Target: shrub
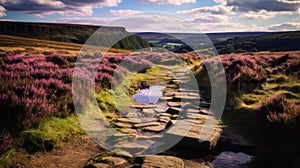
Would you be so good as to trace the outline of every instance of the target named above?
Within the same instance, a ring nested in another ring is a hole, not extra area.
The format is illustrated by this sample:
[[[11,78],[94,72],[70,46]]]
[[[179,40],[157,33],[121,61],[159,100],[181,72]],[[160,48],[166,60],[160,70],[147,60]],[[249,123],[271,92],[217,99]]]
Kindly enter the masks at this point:
[[[300,156],[300,149],[298,144],[300,139],[300,119],[299,115],[300,111],[300,106],[295,104],[292,100],[287,100],[284,96],[280,95],[276,95],[266,101],[256,108],[259,118],[259,124],[260,132],[259,136],[260,142],[262,146],[257,155],[256,161],[259,166],[276,166],[274,167],[283,166],[292,167],[299,164],[296,158]]]

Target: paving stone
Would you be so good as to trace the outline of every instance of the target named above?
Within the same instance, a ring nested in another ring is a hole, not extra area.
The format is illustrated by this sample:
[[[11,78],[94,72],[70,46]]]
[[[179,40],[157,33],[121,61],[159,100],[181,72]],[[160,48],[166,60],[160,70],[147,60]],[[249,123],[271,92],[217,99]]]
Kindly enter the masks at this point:
[[[146,156],[143,162],[142,167],[143,168],[184,168],[184,161],[183,163],[182,159],[172,156],[154,155],[150,155],[152,156]]]
[[[128,128],[123,128],[125,129],[120,129],[120,132],[127,134],[137,134],[137,130]]]
[[[181,102],[168,102],[167,105],[171,107],[181,107]]]
[[[144,131],[156,132],[160,132],[164,130],[165,129],[165,125],[161,125],[157,126],[152,126],[144,127],[143,130]]]
[[[142,127],[153,126],[157,126],[162,125],[158,122],[149,122],[147,123],[135,124],[134,127],[138,128]]]
[[[113,124],[117,126],[117,127],[126,128],[131,128],[133,125],[131,123],[117,122]]]

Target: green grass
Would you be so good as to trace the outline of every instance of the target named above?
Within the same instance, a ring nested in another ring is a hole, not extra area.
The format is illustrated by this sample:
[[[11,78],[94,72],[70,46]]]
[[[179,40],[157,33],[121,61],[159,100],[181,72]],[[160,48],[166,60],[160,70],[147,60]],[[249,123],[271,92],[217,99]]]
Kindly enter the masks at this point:
[[[271,75],[268,79],[262,86],[262,88],[256,89],[255,89],[253,93],[245,94],[243,94],[240,98],[242,104],[246,107],[254,108],[255,107],[261,103],[261,101],[266,100],[271,97],[275,95],[284,95],[289,99],[291,99],[297,103],[300,103],[300,81],[291,76],[283,75],[284,74],[280,74],[278,75]]]
[[[44,144],[45,146],[44,142],[47,141],[52,143],[56,146],[60,146],[65,142],[72,140],[85,133],[85,132],[81,126],[76,115],[71,115],[65,118],[60,118],[52,117],[45,119],[41,122],[34,128],[29,129],[24,131],[20,133],[20,137],[21,141],[20,143],[23,147],[29,151],[34,150],[46,150]]]
[[[18,137],[15,139],[15,143],[13,148],[5,154],[0,156],[0,167],[10,167],[14,164],[12,160],[15,160],[17,156],[21,155],[25,150],[30,153],[33,153],[41,150],[46,151],[52,150],[52,147],[61,147],[65,144],[71,141],[81,137],[85,132],[81,126],[79,121],[76,115],[73,114],[65,118],[61,118],[53,117],[46,118],[42,121],[36,126],[32,128],[19,133]],[[49,148],[49,145],[53,146]]]

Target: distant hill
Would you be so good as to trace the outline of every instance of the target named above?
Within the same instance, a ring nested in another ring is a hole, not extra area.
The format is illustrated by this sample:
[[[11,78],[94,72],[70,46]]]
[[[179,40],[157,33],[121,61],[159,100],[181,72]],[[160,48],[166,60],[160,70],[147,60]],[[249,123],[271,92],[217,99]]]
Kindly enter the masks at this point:
[[[170,50],[174,52],[185,52],[192,51],[192,48],[210,47],[213,43],[219,54],[236,53],[245,52],[268,51],[287,51],[300,50],[300,31],[292,31],[290,32],[249,32],[215,33],[202,34],[180,33],[171,33],[167,34],[159,33],[137,33],[137,35],[145,39],[154,44],[165,48]],[[195,46],[187,46],[185,43],[186,41]],[[173,37],[176,36],[177,38]]]
[[[214,44],[219,43],[225,41],[229,39],[236,38],[240,38],[247,37],[265,35],[270,33],[268,32],[235,32],[215,33],[171,33],[163,34],[165,33],[145,32],[139,32],[141,33],[136,33],[136,34],[144,39],[154,43],[160,42],[162,40],[167,41],[167,39],[170,39],[170,41],[179,40],[174,38],[173,36],[180,37],[180,39],[188,41],[194,40],[193,41],[197,40],[198,42],[200,41],[199,39],[207,38],[208,37]]]
[[[163,47],[171,51],[181,53],[181,52],[185,52],[192,51],[192,48],[196,48],[199,49],[203,48],[210,47],[213,45],[232,39],[250,37],[265,35],[269,34],[269,32],[237,32],[215,33],[206,33],[208,34],[200,33],[169,33],[165,34],[165,33],[143,32],[140,32],[135,34],[150,42],[158,46]],[[186,46],[188,45],[184,43],[187,42],[191,44],[195,46]]]
[[[290,32],[280,32],[272,33],[264,35],[251,37],[238,38],[229,39],[223,42],[221,42],[214,45],[219,53],[219,54],[223,54],[237,52],[235,53],[250,51],[250,52],[261,51],[287,51],[300,50],[300,31],[292,31]]]
[[[5,35],[9,35],[23,37],[40,39],[45,40],[50,40],[62,42],[67,42],[71,43],[84,44],[89,37],[98,29],[100,28],[100,26],[77,25],[73,24],[66,24],[44,23],[34,23],[20,22],[0,21],[0,34]],[[120,36],[129,35],[129,36],[120,41],[113,46],[114,48],[129,49],[139,49],[154,46],[148,42],[140,37],[133,35],[126,31],[124,27],[101,27],[102,29],[104,31],[99,32],[102,39],[96,43],[100,46],[108,47],[106,42],[115,38],[119,38]]]

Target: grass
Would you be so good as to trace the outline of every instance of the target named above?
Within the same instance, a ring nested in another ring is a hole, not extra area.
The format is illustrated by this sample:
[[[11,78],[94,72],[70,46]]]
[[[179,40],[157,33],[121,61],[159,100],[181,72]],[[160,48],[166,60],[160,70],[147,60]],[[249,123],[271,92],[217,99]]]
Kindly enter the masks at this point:
[[[34,128],[29,129],[24,131],[20,133],[21,142],[22,146],[23,146],[29,151],[35,152],[35,150],[41,150],[39,149],[48,150],[46,145],[45,142],[51,143],[55,146],[60,146],[65,142],[67,142],[74,139],[79,136],[85,133],[85,132],[81,126],[76,115],[70,115],[69,117],[63,118],[52,117],[45,119],[41,122]]]
[[[21,154],[24,149],[29,153],[33,153],[40,150],[47,151],[51,150],[55,147],[63,147],[64,144],[77,138],[85,134],[85,130],[82,128],[76,115],[73,114],[65,118],[50,117],[45,119],[36,126],[24,131],[20,133],[18,138],[16,138],[16,142],[13,148],[5,154],[0,156],[0,167],[9,167],[15,163],[12,163],[13,158]]]
[[[274,95],[284,95],[289,99],[290,99],[294,101],[298,104],[300,103],[300,81],[291,76],[283,75],[284,74],[280,74],[278,75],[272,75],[268,78],[267,82],[264,83],[260,89],[255,89],[253,93],[245,94],[243,94],[240,98],[242,105],[246,107],[253,108],[260,104],[260,102],[269,98],[273,96]]]
[[[20,37],[5,35],[0,35],[0,51],[26,51],[29,55],[29,53],[42,56],[44,51],[55,52],[62,56],[66,53],[65,55],[72,56],[77,56],[80,52],[83,46],[83,44],[79,44],[63,42],[60,42],[48,40],[43,40],[30,38]],[[118,53],[125,53],[130,52],[127,50],[110,48],[107,54]],[[108,48],[96,46],[94,50],[104,51],[109,49]]]

